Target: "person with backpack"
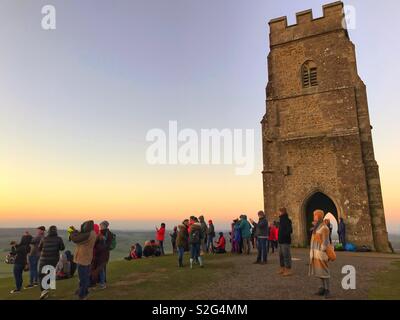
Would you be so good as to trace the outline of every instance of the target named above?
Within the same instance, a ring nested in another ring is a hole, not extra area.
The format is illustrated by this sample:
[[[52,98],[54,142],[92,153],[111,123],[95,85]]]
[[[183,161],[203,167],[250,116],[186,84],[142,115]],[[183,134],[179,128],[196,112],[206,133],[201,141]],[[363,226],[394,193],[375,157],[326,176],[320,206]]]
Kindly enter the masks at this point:
[[[215,232],[215,228],[212,220],[209,220],[208,222],[207,235],[207,252],[215,253],[214,252],[214,248],[213,241],[216,235]]]
[[[193,224],[190,226],[189,241],[191,248],[190,269],[191,267],[192,270],[194,261],[198,261],[200,265],[200,267],[204,267],[202,258],[200,255],[201,233],[201,225],[196,217],[193,217]]]
[[[15,281],[15,288],[9,293],[11,294],[20,293],[22,288],[23,280],[23,273],[27,265],[27,256],[30,251],[30,244],[32,240],[32,236],[27,233],[22,236],[19,244],[15,245],[16,250],[16,254],[13,269],[13,273]]]
[[[277,273],[286,277],[292,275],[292,270],[291,247],[291,235],[293,231],[292,226],[292,222],[289,218],[286,208],[279,208],[279,230],[278,235],[279,249],[280,265],[280,269]]]
[[[114,250],[115,249],[117,245],[116,236],[114,233],[109,230],[109,222],[107,221],[102,221],[100,224],[100,232],[103,236],[105,243],[106,252],[104,257],[106,262],[105,261],[104,269],[99,274],[99,276],[101,280],[101,282],[106,283],[107,281],[107,265],[109,261],[110,257],[110,251]]]
[[[94,248],[97,237],[94,228],[94,222],[91,220],[84,222],[81,226],[80,231],[75,230],[71,233],[70,237],[71,241],[76,244],[74,255],[74,261],[77,265],[77,269],[79,277],[79,288],[76,292],[78,295],[80,300],[85,300],[89,293],[91,264],[93,257]]]
[[[165,238],[165,231],[166,227],[165,223],[161,223],[161,227],[159,228],[156,227],[156,239],[159,243],[160,248],[161,252],[161,255],[163,255],[165,254],[164,250],[164,246],[163,246]]]
[[[247,220],[247,216],[245,215],[241,215],[240,220],[240,225],[239,225],[243,243],[243,253],[244,253],[248,255],[250,254],[251,247],[250,249],[251,227],[250,223]]]
[[[48,231],[47,237],[44,237],[39,245],[39,250],[41,253],[39,263],[39,279],[41,291],[40,299],[46,299],[49,295],[50,291],[48,289],[44,289],[42,281],[45,274],[42,273],[43,267],[48,265],[52,266],[56,268],[60,256],[60,252],[65,250],[65,246],[62,238],[58,236],[57,226],[51,226]]]
[[[29,289],[35,287],[39,285],[39,281],[38,264],[40,257],[39,245],[42,240],[44,237],[45,230],[46,230],[44,226],[41,226],[37,228],[37,235],[32,239],[31,244],[31,249],[28,255],[29,270],[30,276],[30,280],[29,285],[26,286],[25,289]]]
[[[199,220],[201,227],[201,254],[203,254],[207,252],[207,225],[205,221],[205,219],[203,215],[201,215],[200,217],[199,215]]]
[[[188,222],[186,219],[182,224],[178,226],[178,229],[176,241],[176,245],[178,252],[178,267],[183,267],[183,259],[184,253],[186,250],[187,245],[189,236],[188,230],[186,224],[185,226],[185,221]]]

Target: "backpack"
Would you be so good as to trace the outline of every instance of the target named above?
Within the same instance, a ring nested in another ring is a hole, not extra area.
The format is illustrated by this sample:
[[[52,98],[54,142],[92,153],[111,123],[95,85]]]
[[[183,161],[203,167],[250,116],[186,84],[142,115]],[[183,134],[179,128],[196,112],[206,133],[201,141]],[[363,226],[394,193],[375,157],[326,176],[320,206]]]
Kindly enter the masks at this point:
[[[195,231],[191,231],[190,236],[190,243],[193,244],[200,243],[200,236],[201,230],[193,230]]]
[[[117,245],[116,235],[117,234],[110,232],[112,239],[111,244],[109,250],[111,251],[115,249]]]
[[[111,251],[115,249],[117,245],[116,234],[115,234],[112,232],[108,230],[109,231],[105,233],[104,237],[106,242],[108,241],[108,235],[111,235],[111,240],[112,238],[110,246],[108,249],[110,251]]]

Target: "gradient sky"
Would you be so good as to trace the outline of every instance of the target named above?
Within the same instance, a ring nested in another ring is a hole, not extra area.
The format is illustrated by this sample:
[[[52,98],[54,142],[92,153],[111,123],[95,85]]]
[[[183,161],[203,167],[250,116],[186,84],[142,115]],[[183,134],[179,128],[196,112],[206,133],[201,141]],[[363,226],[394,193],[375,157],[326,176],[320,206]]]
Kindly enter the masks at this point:
[[[148,228],[161,221],[175,223],[187,215],[203,213],[221,225],[244,211],[253,217],[262,206],[262,166],[260,121],[265,111],[266,59],[268,52],[268,20],[287,14],[290,23],[295,22],[295,12],[313,8],[315,18],[322,14],[322,4],[330,1],[256,0],[67,0],[0,0],[0,227],[33,226],[55,222],[63,226],[90,218],[111,220],[117,228]],[[368,89],[371,121],[374,128],[375,153],[380,167],[383,192],[389,231],[400,232],[399,163],[400,112],[398,106],[398,76],[400,69],[400,49],[398,17],[400,1],[386,0],[379,4],[372,0],[344,1],[356,7],[356,29],[350,31],[351,40],[356,44],[359,72]],[[153,128],[167,129],[169,120],[177,120],[180,128],[231,128],[256,129],[256,166],[253,175],[241,177],[235,175],[233,166],[151,166],[146,163],[145,152],[149,144],[145,140],[146,132]],[[41,7],[48,4],[57,8],[57,28],[54,32],[41,30]]]

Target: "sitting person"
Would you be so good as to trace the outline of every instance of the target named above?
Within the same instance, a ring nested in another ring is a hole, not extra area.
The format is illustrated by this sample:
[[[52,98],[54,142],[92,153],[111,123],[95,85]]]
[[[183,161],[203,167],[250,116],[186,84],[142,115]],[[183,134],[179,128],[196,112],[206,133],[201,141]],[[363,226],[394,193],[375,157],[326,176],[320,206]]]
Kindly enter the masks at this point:
[[[146,241],[144,245],[143,252],[143,256],[147,258],[153,256],[154,254],[154,249],[150,241]]]
[[[141,245],[139,243],[135,243],[137,244],[131,246],[129,254],[129,256],[124,258],[124,259],[128,261],[142,258],[143,252]]]
[[[56,280],[58,280],[67,279],[71,277],[71,264],[66,254],[65,253],[61,253],[63,254],[60,254],[60,258],[59,261],[56,266]]]
[[[161,246],[160,246],[159,242],[154,241],[156,240],[151,240],[151,244],[154,250],[154,256],[158,257],[161,256],[162,252]]]
[[[219,233],[219,238],[217,242],[216,243],[215,249],[215,253],[219,254],[223,254],[226,253],[226,252],[225,248],[226,242],[225,238],[222,232]]]
[[[135,254],[137,258],[138,259],[142,258],[143,254],[143,250],[141,245],[138,243],[136,243],[135,246]]]

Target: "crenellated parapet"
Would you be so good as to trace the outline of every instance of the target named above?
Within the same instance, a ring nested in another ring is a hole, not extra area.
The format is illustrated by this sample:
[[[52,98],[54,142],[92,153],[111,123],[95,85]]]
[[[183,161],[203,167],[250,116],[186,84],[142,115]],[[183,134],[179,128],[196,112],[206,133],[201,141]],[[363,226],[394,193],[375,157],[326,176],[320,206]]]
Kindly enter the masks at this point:
[[[269,22],[270,30],[270,45],[271,47],[289,42],[325,33],[341,30],[347,31],[344,10],[344,6],[343,2],[340,1],[329,4],[323,6],[323,16],[319,18],[314,19],[312,10],[303,11],[296,14],[296,24],[292,25],[288,25],[287,18],[286,16],[274,19]]]

